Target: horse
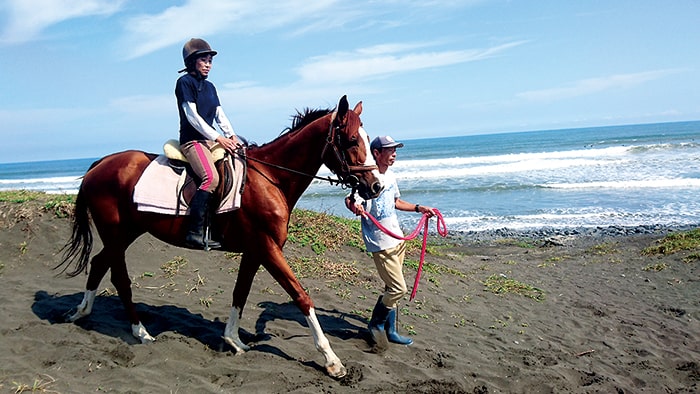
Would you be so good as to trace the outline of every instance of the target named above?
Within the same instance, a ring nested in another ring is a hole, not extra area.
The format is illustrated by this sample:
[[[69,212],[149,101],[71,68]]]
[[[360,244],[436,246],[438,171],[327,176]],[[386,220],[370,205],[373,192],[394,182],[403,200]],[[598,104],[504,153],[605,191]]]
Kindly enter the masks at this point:
[[[241,253],[240,267],[232,294],[232,306],[222,339],[234,349],[235,354],[241,354],[251,349],[239,337],[240,320],[255,276],[260,266],[264,267],[287,293],[305,317],[311,332],[316,349],[325,356],[325,370],[331,377],[340,378],[346,374],[346,369],[331,347],[318,321],[312,300],[292,271],[283,254],[291,211],[323,164],[337,176],[336,182],[357,190],[364,198],[375,198],[384,186],[369,148],[369,138],[361,123],[362,101],[350,110],[347,97],[343,95],[334,109],[306,109],[305,113],[297,111],[291,127],[267,144],[249,146],[244,153],[247,164],[245,187],[239,209],[214,215],[211,220],[212,226],[221,237],[222,251]],[[186,215],[170,215],[138,211],[132,197],[137,181],[146,168],[158,155],[136,150],[128,150],[106,156],[94,162],[83,177],[75,202],[71,237],[64,247],[64,258],[55,268],[72,277],[88,271],[88,260],[90,267],[82,303],[66,313],[66,320],[73,322],[90,314],[99,284],[110,269],[111,280],[126,310],[134,336],[144,344],[155,340],[140,321],[132,299],[131,281],[127,269],[125,254],[128,247],[141,235],[149,233],[160,240],[176,246],[185,247]],[[90,260],[93,242],[91,221],[103,243],[103,249]]]

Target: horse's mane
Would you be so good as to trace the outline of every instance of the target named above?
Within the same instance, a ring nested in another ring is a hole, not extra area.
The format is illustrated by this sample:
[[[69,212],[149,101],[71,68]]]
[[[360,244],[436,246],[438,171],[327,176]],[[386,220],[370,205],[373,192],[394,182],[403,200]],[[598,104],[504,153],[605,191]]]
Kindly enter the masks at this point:
[[[301,111],[297,110],[295,115],[291,117],[292,121],[292,125],[284,129],[276,139],[263,145],[263,146],[275,141],[285,135],[292,133],[301,129],[318,119],[332,112],[334,109],[316,109],[306,108]],[[255,143],[251,143],[249,147],[260,147]]]
[[[281,135],[284,134],[293,132],[303,128],[314,121],[328,114],[333,110],[329,109],[314,109],[306,108],[302,111],[298,111],[298,109],[296,114],[292,116],[292,126],[287,128],[282,131]]]

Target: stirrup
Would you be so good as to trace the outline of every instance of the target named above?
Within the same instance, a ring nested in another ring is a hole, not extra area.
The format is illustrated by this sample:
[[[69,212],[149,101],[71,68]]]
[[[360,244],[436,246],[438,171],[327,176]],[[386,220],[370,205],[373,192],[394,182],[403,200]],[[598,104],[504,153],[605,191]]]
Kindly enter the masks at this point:
[[[214,249],[221,249],[221,245],[218,241],[204,239],[200,240],[194,240],[196,239],[188,240],[186,238],[186,245],[193,249],[203,250],[208,251]]]
[[[219,249],[222,247],[221,243],[210,238],[210,228],[207,224],[204,229],[203,242],[204,246],[204,250],[208,251],[214,249]]]
[[[191,232],[187,234],[185,240],[185,244],[189,247],[193,249],[203,250],[208,251],[214,249],[220,249],[222,246],[220,242],[213,240],[209,237],[208,226],[205,231],[204,229],[202,234]]]

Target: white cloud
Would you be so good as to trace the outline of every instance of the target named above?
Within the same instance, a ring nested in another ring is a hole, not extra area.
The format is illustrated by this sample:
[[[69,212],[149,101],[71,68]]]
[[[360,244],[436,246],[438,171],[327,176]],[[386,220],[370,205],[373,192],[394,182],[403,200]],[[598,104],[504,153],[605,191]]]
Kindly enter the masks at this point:
[[[141,15],[130,18],[126,23],[122,47],[128,48],[127,58],[136,58],[168,46],[182,43],[192,37],[210,36],[222,32],[237,32],[248,34],[269,30],[302,21],[309,23],[331,11],[336,0],[321,0],[310,2],[302,0],[277,1],[273,2],[251,1],[226,1],[188,0],[183,5],[170,7],[156,15]]]
[[[97,15],[110,15],[120,10],[124,0],[10,0],[5,6],[8,13],[8,22],[0,36],[0,44],[18,44],[36,39],[44,29],[52,25],[74,18]]]
[[[172,45],[181,44],[191,37],[204,37],[222,33],[253,34],[281,28],[286,28],[284,35],[293,36],[343,27],[356,28],[358,24],[375,24],[377,16],[385,16],[388,11],[394,10],[398,7],[405,9],[445,10],[477,4],[484,0],[436,0],[429,2],[416,1],[410,4],[394,1],[377,2],[373,1],[361,1],[347,2],[339,0],[277,0],[273,1],[245,0],[213,1],[207,0],[186,0],[184,4],[170,7],[157,14],[142,14],[128,19],[125,24],[125,33],[121,45],[127,58],[132,59]]]
[[[640,85],[647,82],[661,78],[667,75],[679,72],[681,70],[671,69],[665,70],[657,70],[637,73],[610,75],[612,76],[585,79],[573,82],[567,86],[547,89],[529,91],[518,93],[516,96],[523,99],[533,101],[551,101],[570,98],[592,94],[615,89],[622,89]]]
[[[526,41],[519,41],[483,49],[459,50],[436,52],[407,52],[424,46],[427,44],[387,44],[358,49],[352,52],[338,52],[327,55],[312,58],[298,70],[303,81],[310,83],[326,83],[331,80],[336,81],[342,80],[351,81],[382,77],[392,74],[483,60],[494,56],[518,45],[522,45]]]

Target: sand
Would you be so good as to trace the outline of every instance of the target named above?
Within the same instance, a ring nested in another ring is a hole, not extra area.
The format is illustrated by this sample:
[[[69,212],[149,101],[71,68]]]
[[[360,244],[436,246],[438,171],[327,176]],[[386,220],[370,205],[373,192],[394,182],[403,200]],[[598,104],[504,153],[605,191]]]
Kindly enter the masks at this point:
[[[452,245],[426,257],[433,268],[424,272],[416,299],[400,303],[400,333],[413,337],[413,346],[393,345],[381,355],[370,351],[365,327],[381,286],[370,258],[358,248],[344,247],[326,253],[322,258],[352,263],[352,280],[307,275],[301,280],[315,302],[319,319],[332,346],[349,371],[347,377],[337,380],[327,377],[303,317],[277,283],[263,270],[257,276],[243,317],[241,338],[253,346],[251,351],[236,356],[221,338],[230,307],[230,298],[240,257],[220,252],[193,251],[170,246],[148,236],[141,237],[128,251],[127,259],[139,313],[156,342],[145,346],[134,339],[120,302],[106,276],[91,315],[74,323],[63,322],[64,314],[81,302],[86,277],[66,278],[51,269],[61,260],[58,251],[69,237],[70,221],[17,204],[0,203],[0,301],[3,313],[0,322],[0,392],[38,392],[193,393],[241,392],[252,393],[341,393],[348,392],[397,393],[687,393],[700,391],[700,278],[697,261],[682,262],[690,252],[651,256],[639,253],[663,237],[662,233],[619,236],[575,236],[528,240],[529,246],[506,237],[476,241],[467,236],[452,235],[447,239]],[[487,284],[498,281],[532,286],[528,293],[494,292]],[[284,252],[291,258],[319,259],[309,248],[288,243]],[[405,273],[410,288],[417,271],[407,266]],[[409,258],[418,260],[416,250]]]

